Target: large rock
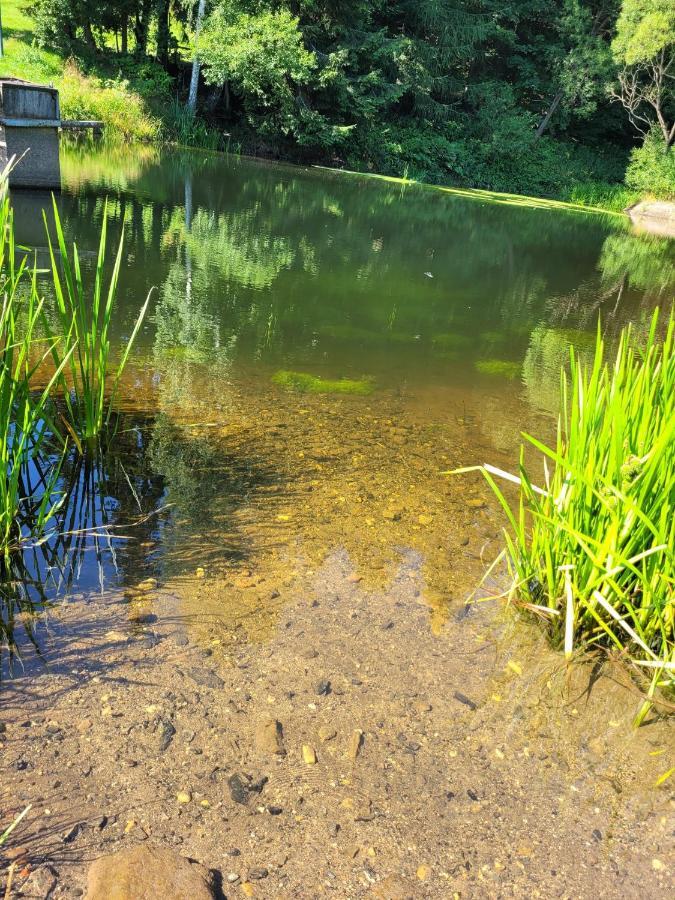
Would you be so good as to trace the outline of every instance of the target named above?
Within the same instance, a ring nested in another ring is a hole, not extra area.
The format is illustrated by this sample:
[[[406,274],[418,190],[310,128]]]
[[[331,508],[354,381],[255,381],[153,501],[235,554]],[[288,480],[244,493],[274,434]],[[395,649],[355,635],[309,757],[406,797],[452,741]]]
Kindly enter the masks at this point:
[[[86,900],[176,900],[214,900],[214,880],[211,872],[203,866],[178,855],[168,848],[150,844],[142,844],[97,860],[89,868]]]

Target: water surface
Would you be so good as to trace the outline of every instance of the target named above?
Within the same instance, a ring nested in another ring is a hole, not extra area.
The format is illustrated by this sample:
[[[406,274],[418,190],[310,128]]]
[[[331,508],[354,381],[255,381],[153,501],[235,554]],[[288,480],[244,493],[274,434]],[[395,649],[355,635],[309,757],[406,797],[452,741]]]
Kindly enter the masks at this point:
[[[628,319],[645,328],[653,307],[672,302],[675,271],[673,243],[632,233],[624,217],[508,204],[416,186],[231,157],[142,147],[93,149],[89,145],[62,149],[63,190],[57,201],[69,241],[76,241],[86,269],[92,269],[106,200],[114,241],[124,234],[124,257],[113,339],[122,347],[148,290],[155,289],[150,314],[138,339],[125,380],[124,401],[128,413],[114,457],[106,456],[98,472],[70,472],[69,529],[128,524],[139,515],[151,516],[124,535],[106,531],[49,546],[57,555],[28,563],[47,595],[108,585],[133,585],[148,574],[173,584],[185,603],[220,613],[231,604],[235,631],[254,611],[260,622],[243,627],[246,639],[274,627],[269,591],[336,553],[347,553],[356,569],[395,579],[403,553],[424,576],[421,590],[434,630],[442,629],[451,603],[466,597],[495,541],[500,521],[479,480],[448,480],[444,469],[489,460],[512,466],[522,429],[546,434],[557,409],[558,372],[572,341],[581,353],[591,353],[599,315],[610,339]],[[330,379],[367,379],[375,388],[369,396],[297,394],[272,382],[278,370],[292,370]],[[50,198],[37,192],[14,192],[18,240],[46,258],[42,213]],[[209,578],[209,597],[194,587]]]

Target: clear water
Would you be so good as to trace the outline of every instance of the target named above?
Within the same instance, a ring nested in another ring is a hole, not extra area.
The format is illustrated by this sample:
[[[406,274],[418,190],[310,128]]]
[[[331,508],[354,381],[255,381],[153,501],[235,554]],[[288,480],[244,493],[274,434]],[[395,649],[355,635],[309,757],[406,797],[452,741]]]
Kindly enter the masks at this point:
[[[148,575],[189,580],[200,569],[222,578],[291,577],[300,559],[317,561],[334,551],[347,552],[375,570],[388,566],[392,554],[413,551],[431,567],[426,581],[434,628],[448,599],[458,596],[480,573],[477,551],[455,560],[468,535],[479,542],[495,538],[489,499],[475,479],[447,481],[441,470],[487,460],[512,465],[522,429],[545,433],[557,408],[558,373],[571,341],[582,353],[591,351],[599,314],[610,338],[629,319],[644,328],[654,307],[672,302],[675,286],[675,244],[634,234],[623,217],[526,205],[330,172],[213,155],[141,147],[99,148],[63,148],[63,190],[57,201],[69,240],[76,241],[86,268],[93,266],[106,197],[113,240],[124,234],[124,260],[113,334],[121,347],[149,290],[154,289],[151,311],[134,349],[123,390],[126,415],[120,439],[97,472],[69,471],[69,530],[106,526],[101,532],[51,541],[25,564],[46,594],[134,583]],[[324,378],[366,380],[375,388],[369,396],[294,394],[272,382],[278,370],[292,370]],[[13,194],[18,240],[46,258],[42,212],[51,202],[46,194],[23,191]]]

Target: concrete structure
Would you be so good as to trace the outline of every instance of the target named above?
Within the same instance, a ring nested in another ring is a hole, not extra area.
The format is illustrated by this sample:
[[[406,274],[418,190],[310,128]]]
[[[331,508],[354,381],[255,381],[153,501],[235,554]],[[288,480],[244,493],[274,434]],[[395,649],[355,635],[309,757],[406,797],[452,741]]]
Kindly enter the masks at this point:
[[[21,159],[10,174],[10,186],[17,187],[60,189],[59,137],[60,117],[58,90],[54,88],[9,78],[0,79],[0,167],[4,167],[11,158]]]

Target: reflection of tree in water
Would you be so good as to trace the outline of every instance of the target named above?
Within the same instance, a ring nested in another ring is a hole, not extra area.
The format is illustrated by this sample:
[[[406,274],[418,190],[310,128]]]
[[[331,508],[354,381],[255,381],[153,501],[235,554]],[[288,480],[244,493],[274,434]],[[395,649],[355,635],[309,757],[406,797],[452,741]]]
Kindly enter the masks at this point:
[[[470,338],[489,329],[523,330],[541,319],[548,299],[573,297],[584,280],[591,294],[605,289],[597,273],[598,260],[612,223],[598,216],[504,206],[459,199],[443,193],[414,188],[404,190],[381,183],[217,156],[169,152],[146,162],[140,170],[130,158],[128,188],[118,194],[125,201],[130,257],[153,283],[164,285],[159,311],[164,317],[161,346],[169,346],[173,329],[180,345],[218,346],[224,335],[235,335],[237,351],[257,357],[331,350],[330,330],[348,323],[366,340],[367,335],[420,336],[416,348],[430,347],[435,335],[458,330]],[[179,268],[192,269],[192,291],[180,285]],[[567,304],[567,315],[582,313],[586,298],[574,310]],[[117,155],[110,165],[124,167],[124,158]],[[140,296],[148,284],[133,291]],[[87,205],[81,192],[77,202]]]

